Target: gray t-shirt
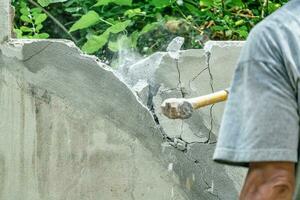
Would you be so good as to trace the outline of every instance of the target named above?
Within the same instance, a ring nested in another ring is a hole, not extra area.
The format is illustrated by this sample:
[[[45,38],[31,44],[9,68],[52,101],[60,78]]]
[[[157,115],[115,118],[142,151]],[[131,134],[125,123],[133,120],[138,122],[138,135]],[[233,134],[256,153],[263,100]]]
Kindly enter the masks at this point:
[[[236,165],[247,166],[249,162],[262,161],[285,161],[298,162],[299,124],[299,108],[300,102],[299,95],[300,59],[300,0],[292,0],[280,9],[268,17],[260,23],[252,30],[244,47],[237,65],[230,91],[228,102],[227,102],[221,126],[217,145],[214,156],[214,161]],[[298,182],[296,194],[296,199],[300,199],[300,170],[298,170]]]

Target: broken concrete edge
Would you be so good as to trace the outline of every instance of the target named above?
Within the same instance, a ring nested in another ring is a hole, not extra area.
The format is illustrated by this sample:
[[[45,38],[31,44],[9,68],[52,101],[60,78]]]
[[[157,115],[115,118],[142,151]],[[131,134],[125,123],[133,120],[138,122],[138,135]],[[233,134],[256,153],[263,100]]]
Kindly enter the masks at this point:
[[[222,48],[229,47],[240,47],[244,46],[245,41],[217,41],[211,40],[206,42],[203,49],[204,49],[204,51],[212,53],[212,50],[214,46],[217,46]]]
[[[192,147],[201,145],[205,148],[213,149],[215,145],[209,145],[197,143],[190,144],[189,146],[183,141],[177,138],[168,138],[160,126],[159,122],[155,117],[155,113],[150,111],[145,104],[142,103],[137,96],[127,84],[119,80],[114,73],[114,71],[107,66],[101,63],[97,57],[84,54],[71,42],[64,40],[11,40],[0,47],[3,54],[9,57],[17,58],[21,62],[28,62],[33,59],[38,60],[43,53],[47,53],[47,49],[55,44],[59,45],[53,49],[60,47],[68,49],[67,55],[70,54],[76,54],[77,59],[84,60],[85,67],[99,68],[98,71],[104,70],[110,74],[115,80],[121,82],[123,85],[124,90],[131,91],[131,96],[134,96],[135,100],[137,101],[140,108],[136,108],[144,113],[153,120],[149,123],[149,127],[151,126],[153,130],[152,135],[144,135],[142,128],[138,129],[134,127],[136,124],[127,124],[128,128],[128,131],[134,132],[133,135],[139,139],[142,143],[146,143],[145,147],[149,149],[153,154],[157,155],[159,160],[166,164],[168,163],[168,156],[175,157],[178,163],[185,163],[185,165],[194,165],[197,160],[192,160],[188,158],[187,154]],[[46,84],[52,79],[48,79],[41,83],[41,80],[33,80],[43,88],[47,88],[50,93],[53,89]],[[167,146],[174,146],[168,150],[171,153],[165,156],[161,150],[166,143],[162,142],[167,142]],[[197,185],[192,189],[193,193],[187,189],[187,193],[191,193],[192,199],[196,196],[193,196],[200,191]],[[185,176],[179,168],[174,170],[178,176],[182,177],[182,183],[184,183],[184,178]],[[36,44],[40,48],[29,51],[29,49],[25,50],[28,46]],[[116,125],[122,126],[125,124],[118,120],[113,121]],[[31,71],[34,73],[38,73],[43,70],[41,69]],[[65,99],[63,93],[55,95]],[[93,107],[89,110],[92,114],[95,110]],[[215,193],[208,191],[210,195],[215,196]],[[72,68],[71,63],[68,67]],[[97,74],[93,74],[93,76],[97,76]],[[200,166],[198,170],[202,170]],[[229,189],[234,190],[234,187]],[[66,99],[67,100],[71,101],[71,99]],[[161,54],[165,55],[167,54],[163,53]],[[109,120],[113,120],[110,117]],[[54,61],[55,63],[55,56]]]
[[[151,151],[159,151],[160,144],[164,139],[163,135],[160,128],[156,124],[154,117],[147,107],[147,106],[142,103],[136,92],[133,92],[132,88],[122,81],[118,80],[115,74],[113,69],[108,66],[104,64],[95,56],[88,55],[83,53],[72,41],[66,40],[25,40],[27,39],[18,40],[12,39],[0,45],[0,52],[7,57],[14,58],[22,62],[26,62],[31,59],[32,59],[36,56],[39,57],[39,55],[52,45],[62,45],[69,49],[71,53],[76,54],[78,58],[82,60],[86,60],[93,64],[85,64],[91,67],[95,67],[100,68],[97,70],[104,70],[117,80],[114,81],[120,81],[121,84],[123,84],[124,89],[130,91],[132,95],[138,103],[138,105],[144,110],[144,114],[147,113],[146,115],[151,118],[153,122],[149,123],[149,125],[153,123],[152,128],[155,133],[160,133],[156,137],[160,137],[158,144],[152,144]],[[39,49],[35,49],[34,52],[25,49],[30,45],[43,46]],[[55,94],[62,98],[66,99],[66,96]],[[142,130],[137,130],[137,133],[142,133]],[[28,79],[28,83],[33,81]],[[43,85],[44,88],[49,86]],[[120,124],[119,120],[116,124]],[[149,135],[145,137],[153,137]],[[51,89],[46,89],[51,92]],[[131,131],[135,129],[132,127]],[[131,124],[127,124],[128,126]],[[92,110],[89,111],[93,112]]]
[[[160,125],[159,119],[157,115],[159,107],[154,107],[152,98],[157,95],[158,89],[165,86],[171,90],[179,90],[181,94],[181,97],[185,97],[186,93],[182,85],[181,75],[183,68],[178,67],[179,60],[174,60],[169,54],[169,52],[157,52],[136,63],[129,68],[128,73],[123,75],[123,77],[128,77],[123,80],[130,86],[134,88],[136,84],[140,81],[147,81],[150,87],[149,94],[149,99],[147,103],[148,108],[152,111],[158,125]],[[211,92],[215,92],[214,82],[213,80],[214,78],[210,68],[210,63],[211,55],[214,51],[216,47],[225,48],[238,47],[242,47],[244,43],[243,41],[208,41],[205,45],[204,49],[193,49],[183,50],[179,51],[179,57],[203,57],[203,60],[206,60],[206,66],[205,70],[209,72]],[[170,85],[166,80],[164,76],[160,78],[160,74],[168,74],[168,69],[159,69],[159,64],[166,59],[171,59],[176,62],[176,66],[177,70],[171,70],[177,73],[178,80],[177,81],[177,86],[174,86],[174,79]],[[186,143],[184,145],[180,145],[179,149],[183,150],[187,149],[188,144],[193,144],[198,142],[187,142],[180,138],[170,138],[166,133],[165,136],[171,140],[170,144],[176,147],[177,142],[174,142],[174,139],[178,141],[183,141],[178,144]],[[214,130],[209,130],[209,134],[208,139],[199,143],[216,143],[216,131],[215,127]],[[213,108],[211,108],[210,115],[211,121],[207,124],[207,127],[212,126],[217,127],[219,126],[215,124],[215,120],[213,118]],[[191,77],[190,81],[195,79],[203,72],[202,69],[196,77]]]

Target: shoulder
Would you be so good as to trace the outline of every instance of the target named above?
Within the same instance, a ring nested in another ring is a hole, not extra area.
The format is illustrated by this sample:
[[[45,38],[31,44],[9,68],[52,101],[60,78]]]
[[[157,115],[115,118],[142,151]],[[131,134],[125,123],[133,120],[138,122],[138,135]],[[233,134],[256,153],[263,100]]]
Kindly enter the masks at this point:
[[[251,31],[248,37],[244,47],[240,58],[240,62],[244,62],[250,60],[264,61],[264,60],[268,61],[272,60],[278,63],[280,56],[281,52],[280,47],[280,42],[282,35],[284,23],[281,16],[283,11],[284,10],[280,9],[274,13],[266,18],[255,26]]]

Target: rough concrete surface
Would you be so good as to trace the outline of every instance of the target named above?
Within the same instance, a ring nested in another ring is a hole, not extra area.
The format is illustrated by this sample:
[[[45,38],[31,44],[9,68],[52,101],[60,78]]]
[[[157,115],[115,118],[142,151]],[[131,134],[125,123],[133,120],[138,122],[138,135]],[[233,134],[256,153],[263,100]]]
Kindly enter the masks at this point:
[[[242,43],[214,43],[209,50],[193,50],[181,51],[179,59],[175,60],[166,53],[157,53],[127,69],[123,83],[109,67],[101,63],[94,57],[83,55],[71,42],[60,40],[12,40],[0,46],[0,199],[7,200],[100,200],[185,200],[236,199],[243,177],[243,170],[216,164],[211,160],[221,116],[223,105],[215,106],[211,113],[206,108],[198,112],[190,119],[185,121],[170,121],[160,114],[159,106],[163,99],[171,96],[190,97],[210,93],[212,85],[215,91],[228,86]],[[213,129],[209,126],[213,118]]]
[[[0,43],[1,43],[5,40],[6,40],[10,37],[11,33],[11,20],[10,9],[11,9],[10,5],[10,1],[8,0],[0,0],[0,35]]]

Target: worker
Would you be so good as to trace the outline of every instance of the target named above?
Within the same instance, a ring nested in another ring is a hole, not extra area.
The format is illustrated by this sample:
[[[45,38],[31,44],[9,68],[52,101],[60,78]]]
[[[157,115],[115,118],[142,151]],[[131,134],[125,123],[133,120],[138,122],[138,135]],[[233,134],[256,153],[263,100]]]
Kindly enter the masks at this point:
[[[225,109],[221,125],[217,144],[213,160],[226,164],[249,167],[239,199],[244,200],[289,200],[293,199],[300,200],[300,172],[297,168],[299,144],[299,107],[300,47],[300,0],[291,0],[281,8],[266,18],[256,26],[251,31],[241,53],[230,89],[230,94]]]

